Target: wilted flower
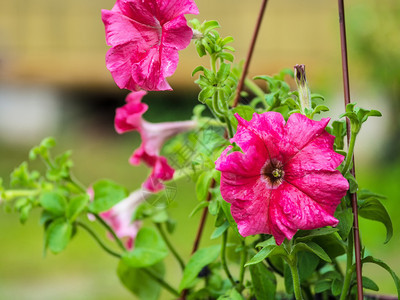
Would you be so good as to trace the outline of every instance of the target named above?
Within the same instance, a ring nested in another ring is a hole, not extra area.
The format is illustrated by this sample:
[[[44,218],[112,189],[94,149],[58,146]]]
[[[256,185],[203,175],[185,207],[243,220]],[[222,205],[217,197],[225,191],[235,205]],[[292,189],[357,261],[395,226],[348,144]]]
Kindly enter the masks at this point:
[[[137,234],[139,230],[141,225],[141,221],[132,221],[133,215],[135,211],[139,204],[146,200],[151,194],[151,193],[143,189],[140,189],[133,192],[126,198],[115,205],[107,211],[103,212],[99,214],[102,219],[111,227],[119,238],[126,238],[126,246],[128,249],[132,249]]]
[[[166,158],[160,155],[161,150],[165,142],[170,138],[182,132],[188,131],[196,128],[197,122],[191,120],[187,121],[152,123],[146,121],[141,117],[147,110],[147,105],[141,103],[141,99],[147,93],[143,91],[131,92],[127,97],[126,103],[123,107],[116,109],[115,126],[117,133],[123,133],[129,131],[137,130],[141,134],[142,143],[138,149],[133,154],[130,159],[130,164],[137,165],[143,162],[147,165],[152,168],[152,172],[149,177],[142,186],[152,192],[160,191],[164,186],[162,182],[173,178],[174,169],[168,165]]]
[[[348,189],[348,182],[337,169],[344,157],[333,151],[334,137],[326,132],[325,128],[329,122],[328,118],[318,121],[314,121],[301,114],[292,114],[286,124],[282,115],[276,112],[267,112],[259,115],[255,113],[251,121],[246,121],[236,114],[239,123],[236,135],[230,140],[239,146],[243,152],[237,151],[231,153],[232,145],[227,148],[216,162],[216,169],[222,171],[221,184],[221,192],[224,199],[231,204],[232,215],[237,223],[239,232],[243,236],[265,233],[273,235],[277,244],[281,244],[285,238],[291,239],[298,229],[307,230],[330,225],[335,226],[339,221],[333,217],[336,208]]]
[[[102,9],[102,19],[105,25],[107,44],[113,47],[107,52],[106,63],[118,87],[133,90],[140,88],[147,90],[170,90],[171,88],[165,78],[170,76],[175,72],[178,61],[178,51],[188,47],[192,37],[192,30],[188,27],[184,14],[198,14],[198,8],[192,0],[118,0],[111,11]]]

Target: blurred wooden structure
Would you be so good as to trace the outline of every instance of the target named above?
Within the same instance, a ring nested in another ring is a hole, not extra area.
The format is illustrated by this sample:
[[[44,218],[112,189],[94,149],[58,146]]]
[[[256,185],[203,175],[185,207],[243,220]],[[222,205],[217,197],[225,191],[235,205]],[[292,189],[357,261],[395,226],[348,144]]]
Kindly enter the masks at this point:
[[[21,82],[44,83],[59,86],[115,87],[111,77],[105,66],[104,57],[107,50],[104,37],[104,30],[100,12],[102,8],[111,9],[115,0],[70,0],[66,1],[48,0],[14,0],[0,2],[0,81],[5,82]],[[250,67],[250,75],[275,72],[284,67],[291,67],[297,63],[309,64],[329,61],[336,53],[338,44],[336,40],[336,3],[329,1],[312,0],[306,1],[290,0],[270,1],[256,47],[254,59]],[[245,52],[249,43],[257,14],[261,1],[255,0],[248,1],[236,0],[195,0],[201,13],[197,17],[200,21],[214,19],[219,21],[222,28],[220,32],[224,35],[231,35],[236,39],[233,45],[237,50],[236,56],[237,62],[245,57]],[[193,85],[190,73],[199,63],[209,63],[198,58],[192,45],[181,53],[181,62],[176,73],[170,80],[172,84],[181,86]],[[323,65],[308,68],[308,72],[316,72]]]

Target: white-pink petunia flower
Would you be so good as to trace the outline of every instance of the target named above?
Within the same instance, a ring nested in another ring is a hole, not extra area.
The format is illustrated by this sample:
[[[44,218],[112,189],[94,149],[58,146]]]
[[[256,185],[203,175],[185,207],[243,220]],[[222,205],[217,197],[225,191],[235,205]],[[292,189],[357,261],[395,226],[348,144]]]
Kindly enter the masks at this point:
[[[135,238],[141,226],[141,221],[132,221],[133,215],[139,204],[146,200],[146,199],[152,194],[144,189],[140,189],[133,192],[126,198],[115,205],[110,209],[106,211],[99,214],[102,219],[113,229],[116,234],[118,238],[125,239],[125,244],[128,250],[133,248]]]
[[[277,244],[281,244],[285,238],[291,239],[298,229],[307,230],[328,226],[337,226],[338,220],[333,216],[337,206],[345,195],[349,187],[348,182],[336,168],[340,165],[344,157],[333,150],[334,137],[325,131],[330,118],[314,121],[301,114],[292,114],[286,123],[282,115],[276,112],[267,112],[262,114],[254,114],[251,121],[246,121],[236,114],[239,124],[235,135],[230,141],[236,143],[242,151],[232,151],[232,146],[228,147],[221,155],[216,162],[216,169],[221,171],[221,193],[223,198],[231,204],[232,215],[236,222],[241,235],[246,236],[264,233],[273,235]]]
[[[184,14],[199,14],[198,9],[193,0],[118,0],[111,10],[102,10],[102,17],[105,27],[107,44],[113,47],[106,54],[106,64],[119,88],[134,90],[142,89],[147,90],[172,90],[165,78],[170,76],[175,72],[178,61],[178,51],[186,48],[189,44],[193,35],[191,28],[187,24]]]
[[[141,134],[142,143],[138,149],[136,149],[129,160],[132,165],[137,165],[143,162],[148,166],[152,168],[152,172],[146,181],[144,182],[143,187],[150,191],[155,192],[159,191],[164,188],[163,181],[171,180],[174,174],[174,170],[168,163],[166,158],[160,155],[162,147],[167,140],[180,133],[195,129],[197,126],[197,122],[192,120],[173,122],[152,123],[144,120],[142,116],[146,111],[148,107],[140,101],[145,94],[144,90],[137,92],[132,92],[128,95],[124,106],[116,110],[115,125],[117,133],[123,133],[129,131],[137,131]]]

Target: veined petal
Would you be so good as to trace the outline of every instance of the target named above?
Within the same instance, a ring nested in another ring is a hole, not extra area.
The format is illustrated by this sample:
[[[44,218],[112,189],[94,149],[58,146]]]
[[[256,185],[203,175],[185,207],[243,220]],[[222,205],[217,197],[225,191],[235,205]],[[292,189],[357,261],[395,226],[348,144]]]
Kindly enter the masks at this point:
[[[178,61],[178,54],[177,50],[165,47],[164,48],[156,47],[152,47],[148,52],[146,56],[141,60],[132,65],[132,76],[134,81],[137,82],[140,87],[146,90],[173,90],[165,79],[174,73],[176,69]]]
[[[288,142],[295,146],[298,150],[303,149],[306,145],[319,136],[325,132],[325,129],[330,120],[329,118],[325,118],[320,121],[314,121],[303,115],[298,113],[293,113],[289,118],[285,127],[285,134]]]
[[[191,39],[193,35],[193,31],[187,24],[186,18],[184,16],[180,16],[164,24],[162,31],[163,32],[162,41],[163,46],[173,48],[179,50],[185,49],[190,43]]]
[[[335,226],[339,222],[317,202],[299,189],[287,182],[283,182],[280,187],[272,192],[270,202],[270,222],[275,224],[275,225],[271,234],[279,236],[283,233],[288,239],[291,239],[298,229],[309,230],[326,226]],[[278,238],[277,243],[282,242],[281,238]],[[334,200],[334,204],[337,206],[338,202]]]
[[[122,89],[129,89],[133,91],[138,90],[139,87],[132,77],[132,66],[136,59],[132,54],[137,50],[137,45],[130,43],[124,44],[112,47],[107,53],[106,58],[106,64],[107,68],[111,73],[116,84]]]
[[[163,24],[175,18],[184,14],[198,14],[199,12],[197,6],[193,0],[150,0],[158,3],[160,14],[158,17],[161,23]]]
[[[271,191],[266,191],[266,194],[259,194],[259,196],[256,200],[252,201],[241,201],[232,203],[231,210],[232,215],[234,219],[238,226],[238,230],[241,235],[245,237],[251,235],[259,234],[262,233],[271,232],[271,227],[269,223],[269,202],[271,195]]]
[[[132,42],[138,45],[138,49],[143,53],[148,49],[159,43],[161,35],[161,26],[157,28],[148,26],[137,22],[122,14],[117,12],[106,10],[102,10],[102,19],[105,26],[106,34],[106,40],[108,45],[113,46],[120,45],[128,42]]]
[[[334,171],[342,163],[344,156],[337,153],[333,150],[334,137],[328,133],[324,132],[310,142],[302,149],[295,153],[285,164],[285,173],[287,177],[299,177],[303,176],[305,172],[313,170],[327,170]]]
[[[348,181],[342,176],[340,172],[336,170],[337,171],[313,171],[305,172],[302,177],[292,178],[285,177],[285,180],[315,202],[329,214],[333,215],[337,206],[340,204],[341,199],[345,196],[349,186]]]

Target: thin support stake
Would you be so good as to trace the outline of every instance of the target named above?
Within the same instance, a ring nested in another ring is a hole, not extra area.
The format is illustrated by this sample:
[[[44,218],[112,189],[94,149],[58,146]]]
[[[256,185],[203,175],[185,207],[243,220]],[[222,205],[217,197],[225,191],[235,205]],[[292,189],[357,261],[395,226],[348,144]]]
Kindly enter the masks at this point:
[[[345,19],[344,6],[344,0],[338,0],[339,16],[340,31],[341,45],[342,67],[343,78],[344,94],[344,101],[346,107],[350,102],[350,90],[349,86],[348,63],[347,49],[346,34]],[[363,300],[362,274],[361,255],[359,229],[358,216],[357,197],[356,193],[353,194],[351,194],[351,199],[354,218],[353,224],[354,232],[354,243],[355,253],[356,267],[357,283],[358,299]],[[348,118],[346,119],[347,135],[347,139],[348,145],[350,138],[350,122]],[[355,169],[354,154],[352,158],[353,162],[353,166],[351,172],[355,178]]]
[[[253,52],[257,38],[264,14],[265,10],[268,0],[263,0],[262,6],[261,7],[256,25],[251,42],[250,47],[248,51],[247,56],[242,74],[239,83],[237,87],[237,91],[235,99],[233,103],[232,107],[236,107],[238,104],[240,97],[240,92],[242,91],[246,76],[247,76],[248,70],[253,53]]]

